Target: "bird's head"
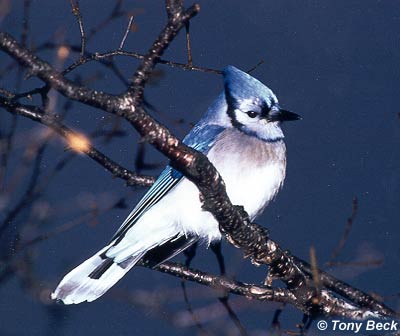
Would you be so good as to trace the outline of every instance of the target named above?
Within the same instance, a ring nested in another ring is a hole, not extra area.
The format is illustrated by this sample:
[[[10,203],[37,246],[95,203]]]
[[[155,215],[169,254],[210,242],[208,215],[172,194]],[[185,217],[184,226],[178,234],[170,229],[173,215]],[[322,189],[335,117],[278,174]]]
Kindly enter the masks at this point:
[[[233,66],[228,66],[223,70],[224,82],[224,90],[227,107],[227,114],[230,119],[232,126],[249,135],[257,137],[265,141],[275,141],[283,138],[283,134],[279,124],[283,121],[297,120],[301,117],[294,113],[281,109],[276,96],[269,88],[253,77]]]

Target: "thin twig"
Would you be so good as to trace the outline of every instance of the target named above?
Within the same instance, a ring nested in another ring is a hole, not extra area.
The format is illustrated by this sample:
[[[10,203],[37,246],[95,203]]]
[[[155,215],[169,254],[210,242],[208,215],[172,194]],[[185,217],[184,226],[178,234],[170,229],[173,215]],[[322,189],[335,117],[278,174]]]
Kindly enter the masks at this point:
[[[190,31],[190,22],[187,22],[185,26],[186,34],[186,50],[187,48],[188,63],[187,61],[188,66],[193,66],[193,60],[191,48]]]
[[[100,53],[92,53],[86,52],[84,58],[77,60],[63,71],[62,74],[66,74],[74,70],[80,66],[89,62],[96,61],[100,61],[102,65],[103,65],[109,68],[113,71],[113,62],[107,59],[111,59],[115,56],[123,56],[130,57],[141,60],[143,59],[145,55],[140,53],[121,50],[113,50],[108,52]],[[218,75],[222,74],[222,70],[215,69],[192,65],[193,66],[186,64],[163,59],[156,60],[157,63],[167,65],[173,68],[179,68],[186,71],[196,71],[208,73],[213,73]],[[42,50],[59,48],[63,46],[63,45],[58,44],[50,42],[47,42],[39,46],[38,46],[36,50],[40,51]],[[74,52],[80,52],[80,47],[72,45],[66,47]]]
[[[282,334],[281,325],[279,319],[280,316],[283,311],[285,304],[283,304],[282,307],[278,308],[274,313],[273,318],[271,324],[270,330],[272,335],[281,336]]]
[[[260,60],[257,64],[248,70],[247,71],[248,75],[249,74],[259,67],[261,65],[264,63],[264,60]]]
[[[248,336],[248,334],[237,315],[230,305],[227,296],[223,296],[225,297],[220,297],[219,300],[222,304],[226,310],[230,318],[233,322],[237,328],[241,336]]]
[[[194,311],[190,302],[187,290],[186,281],[185,279],[181,279],[181,287],[183,294],[184,300],[186,307],[186,309],[198,330],[203,334],[207,335],[209,334],[197,317]],[[189,268],[192,261],[196,255],[198,243],[196,242],[187,249],[183,251],[183,252],[185,256],[185,267]]]
[[[70,72],[79,66],[92,61],[97,61],[106,59],[111,57],[118,56],[124,56],[131,57],[137,59],[144,60],[145,55],[136,52],[132,52],[121,50],[114,50],[109,52],[101,53],[97,53],[91,54],[84,58],[79,60],[72,64],[66,69],[62,72],[65,74]],[[196,71],[210,73],[218,74],[219,76],[223,72],[220,70],[197,66],[167,60],[161,59],[157,59],[156,63],[167,65],[174,68],[178,68],[189,71]]]
[[[184,298],[184,301],[186,306],[186,310],[187,310],[195,325],[201,334],[207,335],[209,334],[200,321],[199,321],[194,312],[188,296],[187,288],[185,284],[186,279],[182,279],[181,282],[181,286]]]
[[[71,6],[72,8],[72,12],[76,19],[79,26],[79,28],[81,39],[81,52],[79,56],[84,57],[86,46],[86,36],[83,23],[83,18],[80,9],[79,0],[70,0]]]
[[[17,126],[18,116],[14,114],[11,119],[11,124],[9,127],[8,132],[3,136],[1,133],[0,140],[0,153],[1,157],[0,170],[0,192],[4,187],[4,183],[7,171],[8,162],[10,153],[12,147],[12,143]]]
[[[29,0],[24,0],[24,8],[23,23],[23,27],[21,37],[21,43],[23,46],[27,46],[27,43],[29,31],[29,25],[30,11],[31,1]]]
[[[347,221],[343,235],[341,239],[336,247],[333,251],[329,261],[327,262],[327,266],[332,266],[335,260],[341,252],[343,249],[345,245],[355,219],[358,211],[358,201],[357,197],[354,197],[352,201],[352,212],[350,216],[347,220]]]
[[[129,20],[128,25],[127,27],[124,35],[119,46],[119,50],[122,50],[123,48],[128,35],[131,29],[134,18],[134,16],[132,15]]]
[[[342,261],[337,261],[329,262],[329,264],[328,264],[330,267],[347,266],[365,267],[378,266],[382,265],[384,261],[384,259],[370,259],[372,260],[358,261],[350,261],[346,262]]]
[[[23,47],[27,47],[27,44],[29,32],[29,27],[30,11],[31,1],[29,0],[24,0],[24,4],[23,11],[24,12],[23,17],[22,25],[21,42],[20,42]],[[20,89],[22,84],[23,75],[22,77],[23,72],[23,68],[18,68],[17,71],[15,89],[17,93]]]
[[[313,299],[314,304],[319,304],[320,295],[321,287],[320,279],[319,275],[318,266],[315,248],[312,245],[310,248],[310,261],[312,272],[312,277],[316,290],[316,295]]]
[[[324,287],[340,295],[351,302],[360,306],[361,307],[368,307],[372,311],[378,311],[384,316],[388,316],[394,317],[398,315],[397,313],[382,303],[366,293],[358,289],[353,287],[346,283],[319,269],[318,271],[321,283]],[[308,263],[301,259],[293,256],[295,263],[306,273],[310,275],[312,274],[312,267]]]
[[[39,147],[36,152],[36,155],[30,180],[25,192],[17,204],[13,208],[9,210],[5,217],[0,226],[0,238],[6,230],[12,223],[15,218],[24,208],[30,204],[31,199],[37,196],[36,187],[37,183],[40,173],[40,166],[42,159],[44,151],[47,145],[47,140],[45,140]]]

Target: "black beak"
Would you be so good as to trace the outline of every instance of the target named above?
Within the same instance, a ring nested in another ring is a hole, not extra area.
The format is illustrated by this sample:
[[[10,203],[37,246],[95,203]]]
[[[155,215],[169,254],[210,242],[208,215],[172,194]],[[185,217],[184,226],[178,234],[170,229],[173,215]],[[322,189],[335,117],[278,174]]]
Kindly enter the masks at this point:
[[[288,121],[301,120],[302,118],[301,116],[297,114],[286,110],[280,109],[278,114],[277,116],[277,120],[282,121]]]

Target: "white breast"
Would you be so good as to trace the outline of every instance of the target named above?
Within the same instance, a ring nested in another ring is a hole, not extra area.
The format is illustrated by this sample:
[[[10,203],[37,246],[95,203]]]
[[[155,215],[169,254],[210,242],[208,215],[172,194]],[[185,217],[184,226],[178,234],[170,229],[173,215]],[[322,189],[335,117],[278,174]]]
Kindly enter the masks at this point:
[[[228,195],[234,205],[242,205],[253,220],[258,215],[275,195],[284,181],[286,164],[285,155],[285,147],[283,142],[268,143],[246,135],[234,129],[230,129],[223,132],[207,156],[217,169],[225,182]],[[199,191],[193,183],[184,178],[181,182],[147,212],[142,217],[127,236],[132,240],[144,242],[150,239],[159,245],[161,237],[171,237],[179,233],[189,234],[194,233],[204,238],[209,242],[220,239],[221,237],[217,222],[211,213],[202,210]],[[150,230],[154,233],[149,236]],[[141,237],[146,233],[146,237]]]
[[[217,169],[225,182],[228,195],[234,205],[242,205],[253,220],[276,194],[284,181],[286,164],[284,141],[272,143],[267,143],[256,138],[248,136],[234,129],[230,129],[223,132],[207,156]],[[210,241],[220,239],[220,233],[217,222],[210,213],[202,210],[197,186],[185,178],[162,200],[155,206],[164,212],[164,219],[178,225],[179,230],[188,233],[192,232],[204,237]]]
[[[223,134],[209,153],[208,156],[222,176],[225,182],[228,195],[233,204],[243,206],[253,220],[265,207],[272,198],[276,195],[283,183],[285,177],[286,163],[286,151],[283,141],[267,143],[254,137],[250,137],[234,129],[229,129]]]

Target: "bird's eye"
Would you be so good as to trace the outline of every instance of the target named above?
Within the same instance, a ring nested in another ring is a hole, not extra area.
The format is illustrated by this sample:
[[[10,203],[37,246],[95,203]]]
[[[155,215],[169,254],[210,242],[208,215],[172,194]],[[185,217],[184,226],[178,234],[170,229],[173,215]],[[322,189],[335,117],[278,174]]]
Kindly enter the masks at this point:
[[[251,118],[255,118],[258,114],[259,113],[253,111],[249,111],[245,113]]]

